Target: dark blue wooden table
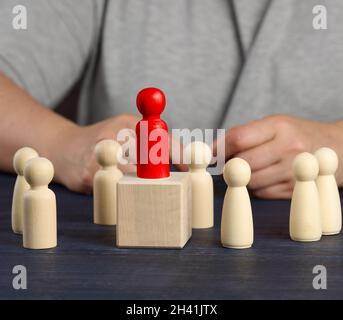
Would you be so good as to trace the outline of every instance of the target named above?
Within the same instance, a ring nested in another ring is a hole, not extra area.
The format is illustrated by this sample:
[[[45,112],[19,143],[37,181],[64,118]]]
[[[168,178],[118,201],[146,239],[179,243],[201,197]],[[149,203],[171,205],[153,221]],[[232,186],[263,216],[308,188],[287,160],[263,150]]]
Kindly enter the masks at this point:
[[[15,176],[0,174],[0,299],[306,299],[343,299],[343,235],[324,237],[319,243],[299,243],[291,241],[288,235],[289,201],[278,201],[252,200],[254,216],[255,240],[253,248],[240,251],[222,248],[220,244],[220,220],[221,208],[226,187],[221,177],[215,177],[215,228],[207,230],[195,230],[190,241],[183,250],[135,249],[119,249],[115,247],[115,228],[111,227],[96,226],[92,222],[92,197],[73,193],[58,185],[51,185],[57,196],[58,216],[58,247],[52,250],[33,251],[22,248],[22,237],[12,233],[10,223],[11,200]],[[12,270],[15,265],[23,265],[27,268],[28,290],[14,290],[12,284],[13,277]],[[324,265],[327,269],[327,290],[314,290],[312,283],[314,277],[313,268],[317,265]]]

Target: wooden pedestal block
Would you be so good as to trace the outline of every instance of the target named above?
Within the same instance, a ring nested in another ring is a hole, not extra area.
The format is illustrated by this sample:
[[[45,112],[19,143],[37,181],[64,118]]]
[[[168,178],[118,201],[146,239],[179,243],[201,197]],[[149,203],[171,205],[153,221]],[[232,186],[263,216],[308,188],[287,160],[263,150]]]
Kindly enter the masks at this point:
[[[157,179],[142,179],[132,175],[125,176],[118,182],[117,189],[117,225],[116,234],[117,246],[122,247],[149,247],[172,248],[183,248],[191,236],[192,230],[191,189],[189,173],[172,172],[169,178]]]

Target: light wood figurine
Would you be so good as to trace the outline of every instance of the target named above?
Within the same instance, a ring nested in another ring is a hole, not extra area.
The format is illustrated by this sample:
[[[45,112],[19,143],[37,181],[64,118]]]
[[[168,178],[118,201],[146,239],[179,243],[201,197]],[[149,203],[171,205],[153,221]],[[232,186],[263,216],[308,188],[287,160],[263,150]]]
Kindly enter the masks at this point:
[[[94,178],[94,185],[93,189],[94,197],[94,224],[111,225],[116,225],[117,217],[117,183],[123,176],[122,172],[118,169],[117,164],[122,156],[122,149],[119,143],[114,140],[107,139],[99,142],[96,146],[95,153],[97,161],[101,167],[97,172]]]
[[[38,153],[34,149],[27,147],[25,147],[18,150],[15,154],[13,160],[13,165],[14,169],[17,174],[17,177],[14,188],[12,202],[12,209],[11,213],[12,217],[12,228],[13,232],[18,234],[22,234],[23,230],[23,197],[25,191],[29,190],[30,186],[26,181],[24,177],[24,167],[27,161],[36,157],[38,157]]]
[[[25,178],[30,185],[30,189],[24,193],[24,204],[23,227],[23,244],[25,248],[34,249],[46,249],[56,247],[57,243],[57,233],[56,200],[54,192],[47,187],[53,178],[54,170],[52,163],[48,159],[39,157],[40,158],[35,158],[27,162],[24,171]]]
[[[317,241],[321,239],[322,232],[320,210],[319,197],[317,187],[315,181],[317,179],[319,168],[317,159],[311,154],[307,152],[303,152],[296,156],[293,162],[293,173],[296,180],[291,202],[290,221],[290,236],[292,240],[297,241],[309,242],[312,241]]]
[[[252,246],[254,236],[252,210],[251,205],[250,198],[246,187],[250,180],[251,174],[251,170],[249,165],[245,160],[238,158],[233,158],[226,163],[224,167],[224,179],[228,186],[225,196],[222,212],[221,231],[221,242],[224,247],[238,249],[244,249]]]
[[[196,141],[188,145],[185,149],[185,156],[189,165],[192,194],[192,228],[210,228],[214,226],[213,180],[211,176],[206,169],[210,163],[212,156],[211,148],[206,144],[200,141]]]
[[[319,165],[319,174],[316,182],[319,194],[322,228],[322,235],[334,235],[340,233],[342,225],[342,215],[340,198],[337,183],[335,177],[335,173],[338,167],[338,157],[335,151],[329,148],[321,148],[314,153],[318,161]]]

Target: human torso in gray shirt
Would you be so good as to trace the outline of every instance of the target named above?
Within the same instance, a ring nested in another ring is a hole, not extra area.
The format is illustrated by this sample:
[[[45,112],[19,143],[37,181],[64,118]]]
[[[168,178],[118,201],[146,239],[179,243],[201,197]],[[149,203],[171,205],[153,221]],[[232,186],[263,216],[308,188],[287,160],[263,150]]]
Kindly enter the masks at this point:
[[[56,1],[38,0],[22,0],[28,11],[28,30],[13,30],[11,23],[12,9],[17,3],[12,0],[3,0],[0,5],[0,68],[39,101],[50,108],[55,106],[85,69],[78,117],[80,123],[90,123],[123,113],[136,113],[135,102],[136,93],[142,88],[148,86],[158,86],[166,92],[168,105],[164,117],[172,128],[226,128],[274,113],[285,113],[325,121],[331,121],[342,118],[343,92],[340,87],[343,73],[343,3],[339,0],[324,0],[320,2],[328,8],[328,30],[314,30],[312,26],[312,9],[318,2],[311,0],[302,1],[290,0],[241,0],[237,1],[219,0],[64,0]]]

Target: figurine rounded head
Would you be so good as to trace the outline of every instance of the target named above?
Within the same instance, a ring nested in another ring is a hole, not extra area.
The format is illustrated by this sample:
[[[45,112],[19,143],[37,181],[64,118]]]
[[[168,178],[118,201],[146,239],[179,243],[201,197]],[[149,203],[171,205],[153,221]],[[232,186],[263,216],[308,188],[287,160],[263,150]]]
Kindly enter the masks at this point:
[[[319,165],[317,160],[315,156],[310,153],[306,152],[304,152],[299,154],[294,158],[293,163],[293,172],[295,177],[297,181],[309,181],[314,180],[317,178],[319,170]]]
[[[24,173],[24,168],[27,161],[31,159],[35,158],[39,156],[37,152],[33,149],[29,147],[24,147],[16,151],[13,160],[13,165],[15,172],[19,175],[23,175]]]
[[[201,141],[196,141],[187,145],[184,151],[185,160],[186,164],[189,164],[190,168],[193,169],[203,169],[207,168],[211,161],[212,157],[212,152],[210,147],[205,143]]]
[[[234,158],[230,160],[225,164],[223,173],[224,179],[227,185],[231,187],[241,187],[245,186],[249,183],[251,176],[251,169],[248,163],[248,162],[243,159],[239,158]]]
[[[122,156],[122,147],[117,141],[109,139],[105,139],[97,143],[95,147],[95,151],[96,159],[100,166],[105,167],[113,166],[117,165],[119,161]]]
[[[329,148],[325,147],[318,149],[314,154],[318,161],[319,165],[319,175],[334,175],[337,170],[338,166],[338,161],[339,163],[338,157],[335,151]]]
[[[46,186],[50,183],[53,178],[54,174],[54,168],[52,164],[48,159],[42,157],[38,157],[30,160],[26,163],[24,171],[24,176],[27,182],[33,187]]]
[[[156,116],[160,115],[163,111],[165,107],[166,103],[166,99],[164,94],[160,89],[151,87],[143,89],[138,93],[136,101],[137,107],[139,111],[143,116],[147,117],[152,116]]]

